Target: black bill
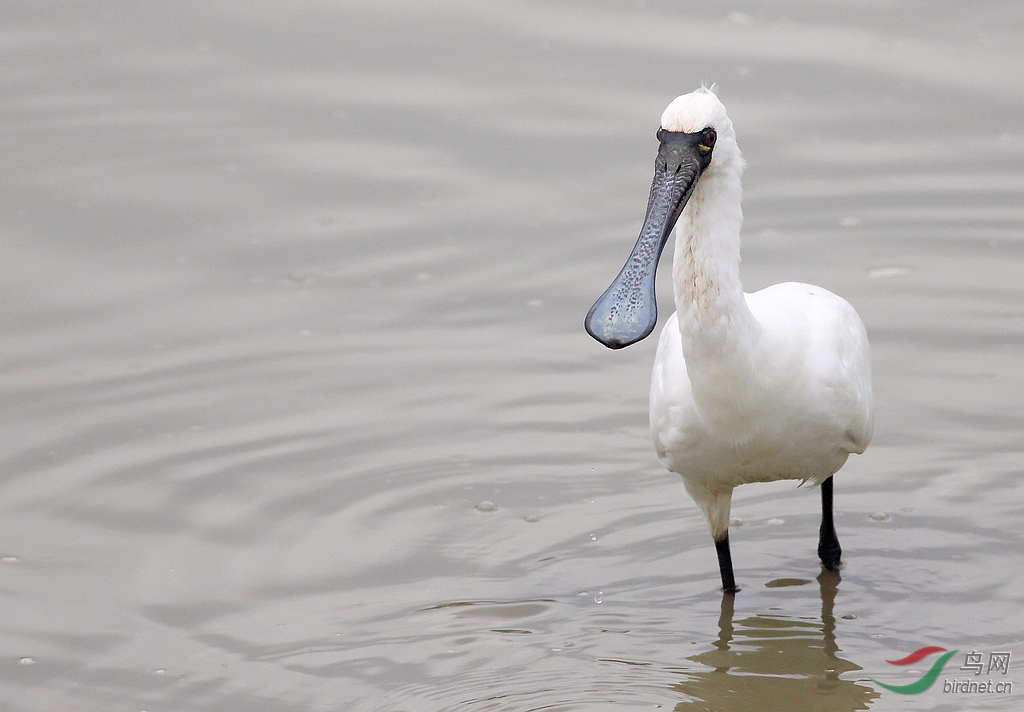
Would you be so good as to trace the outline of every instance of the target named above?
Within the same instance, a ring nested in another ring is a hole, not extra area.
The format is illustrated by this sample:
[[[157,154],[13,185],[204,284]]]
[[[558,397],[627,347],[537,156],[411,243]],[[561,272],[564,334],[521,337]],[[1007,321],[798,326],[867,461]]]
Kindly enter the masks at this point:
[[[669,236],[689,198],[697,181],[710,162],[716,135],[711,128],[695,133],[670,132],[662,129],[658,132],[660,144],[645,220],[635,245],[627,261],[611,284],[591,308],[585,320],[586,331],[595,339],[610,348],[619,349],[640,341],[652,332],[657,322],[657,306],[655,290],[655,280],[658,263]]]

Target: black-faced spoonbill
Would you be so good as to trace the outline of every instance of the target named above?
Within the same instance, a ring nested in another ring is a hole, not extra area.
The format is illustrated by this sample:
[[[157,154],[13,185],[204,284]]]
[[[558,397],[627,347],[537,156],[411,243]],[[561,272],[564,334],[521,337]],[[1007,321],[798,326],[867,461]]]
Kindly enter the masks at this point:
[[[673,100],[662,115],[654,177],[644,224],[628,261],[585,318],[587,332],[613,350],[646,338],[656,325],[655,271],[669,234],[678,223],[672,272],[676,310],[662,330],[653,371],[650,400],[650,421],[656,452],[668,470],[682,475],[687,490],[704,513],[715,541],[724,591],[736,592],[728,536],[732,491],[739,484],[789,479],[821,484],[822,516],[818,554],[826,570],[839,568],[841,552],[832,517],[833,477],[851,454],[864,452],[872,433],[872,398],[869,347],[864,325],[849,303],[821,287],[785,282],[745,295],[739,278],[742,159],[726,109],[712,91],[704,88]]]

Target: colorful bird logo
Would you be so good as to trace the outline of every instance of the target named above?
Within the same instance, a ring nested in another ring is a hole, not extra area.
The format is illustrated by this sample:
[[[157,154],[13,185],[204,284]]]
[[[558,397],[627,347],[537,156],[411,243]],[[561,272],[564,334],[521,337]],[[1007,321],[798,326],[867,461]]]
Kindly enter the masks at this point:
[[[944,653],[933,663],[931,667],[921,678],[914,682],[906,685],[891,685],[872,679],[872,681],[884,688],[902,694],[915,694],[920,693],[929,688],[936,680],[946,662],[958,651],[953,650]],[[946,651],[946,649],[938,646],[925,646],[900,659],[885,661],[894,665],[908,665],[916,662],[936,652]]]

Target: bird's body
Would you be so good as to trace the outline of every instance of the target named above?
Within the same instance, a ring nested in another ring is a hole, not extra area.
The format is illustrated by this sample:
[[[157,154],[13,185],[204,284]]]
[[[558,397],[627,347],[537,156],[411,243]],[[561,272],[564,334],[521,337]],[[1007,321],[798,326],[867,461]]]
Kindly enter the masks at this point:
[[[821,287],[789,282],[744,295],[739,277],[740,185],[743,163],[726,110],[711,91],[701,90],[675,99],[662,116],[662,144],[645,225],[629,262],[588,315],[587,330],[610,348],[621,348],[646,336],[654,326],[653,270],[645,260],[658,257],[677,219],[673,282],[676,311],[663,327],[653,371],[650,401],[652,434],[658,456],[668,469],[682,475],[687,489],[705,515],[718,550],[725,590],[735,590],[728,544],[731,492],[739,484],[791,479],[824,483],[820,555],[827,568],[838,567],[840,550],[832,522],[832,477],[852,453],[862,453],[871,438],[872,414],[869,350],[865,328],[853,308],[844,300]]]
[[[738,359],[683,346],[677,313],[672,315],[663,329],[653,370],[650,401],[652,431],[656,452],[666,468],[683,476],[688,490],[707,516],[713,537],[721,537],[727,530],[732,489],[740,484],[790,479],[820,483],[841,468],[850,453],[862,453],[870,437],[870,392],[866,334],[850,304],[826,290],[806,284],[783,283],[746,296],[746,305],[758,327]]]

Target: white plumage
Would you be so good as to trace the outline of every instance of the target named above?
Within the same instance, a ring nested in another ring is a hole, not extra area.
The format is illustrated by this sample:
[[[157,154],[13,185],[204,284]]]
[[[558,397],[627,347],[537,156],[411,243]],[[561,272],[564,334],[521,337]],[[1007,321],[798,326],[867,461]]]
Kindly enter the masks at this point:
[[[828,568],[838,567],[840,550],[831,519],[832,477],[852,453],[863,453],[872,434],[872,398],[868,339],[862,321],[845,300],[820,287],[796,283],[779,284],[745,295],[739,277],[742,159],[726,109],[711,90],[702,89],[675,99],[661,117],[666,140],[700,142],[694,161],[714,151],[690,183],[691,192],[676,224],[673,281],[676,311],[663,327],[654,365],[650,399],[650,422],[657,455],[668,469],[682,475],[688,492],[704,513],[718,548],[724,588],[735,591],[728,548],[728,529],[732,491],[740,484],[789,479],[829,484],[824,492],[820,555]],[[599,320],[607,322],[604,334],[614,334],[620,315],[602,316],[601,299],[588,317],[588,331],[615,348],[633,341],[601,338]],[[602,299],[621,302],[629,276],[622,273]],[[672,218],[653,214],[650,208],[639,243],[649,231],[646,222]],[[651,197],[653,206],[662,166],[659,162]]]
[[[710,348],[695,338],[701,331],[684,310],[672,315],[662,331],[651,383],[651,427],[657,454],[668,470],[682,474],[688,491],[704,512],[716,541],[727,532],[732,489],[740,484],[790,479],[820,483],[840,469],[850,453],[863,453],[871,437],[871,396],[866,333],[850,304],[823,288],[786,282],[746,296],[744,307],[751,319],[724,317],[734,323],[749,323],[750,329],[730,329],[732,337]]]

